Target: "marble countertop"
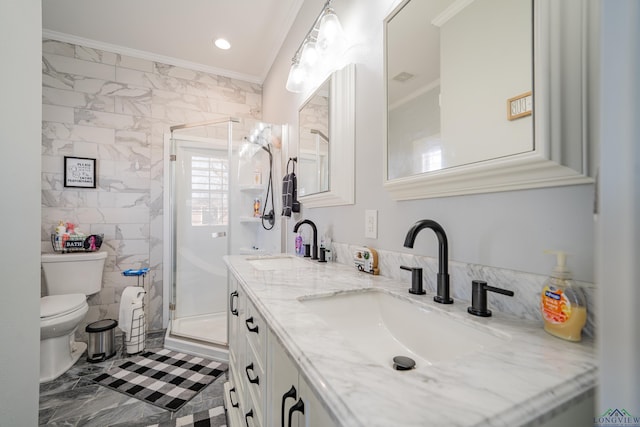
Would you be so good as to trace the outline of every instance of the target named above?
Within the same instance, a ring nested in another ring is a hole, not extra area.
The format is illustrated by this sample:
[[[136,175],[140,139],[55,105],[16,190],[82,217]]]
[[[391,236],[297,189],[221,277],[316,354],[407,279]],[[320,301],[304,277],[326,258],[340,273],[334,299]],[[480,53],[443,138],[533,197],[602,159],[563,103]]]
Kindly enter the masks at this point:
[[[301,259],[290,268],[275,270],[256,269],[246,256],[225,256],[227,265],[299,368],[300,372],[336,419],[344,426],[413,426],[436,425],[459,426],[513,426],[536,422],[546,413],[563,411],[563,407],[581,399],[595,388],[597,372],[594,346],[591,340],[575,343],[565,341],[546,334],[540,323],[522,320],[494,311],[492,317],[482,318],[467,314],[468,301],[457,301],[450,306],[434,303],[431,295],[414,296],[408,293],[409,284],[357,271],[354,267],[333,263],[321,263]],[[339,333],[299,301],[302,297],[378,289],[449,316],[484,331],[509,337],[499,349],[483,350],[451,360],[435,362],[427,368],[401,372],[370,361]]]

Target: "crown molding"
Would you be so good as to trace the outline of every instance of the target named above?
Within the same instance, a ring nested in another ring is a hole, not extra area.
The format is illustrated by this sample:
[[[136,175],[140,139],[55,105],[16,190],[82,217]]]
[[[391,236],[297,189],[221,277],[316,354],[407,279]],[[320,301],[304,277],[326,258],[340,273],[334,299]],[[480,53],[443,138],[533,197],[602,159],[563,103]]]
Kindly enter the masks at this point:
[[[42,38],[54,40],[96,49],[146,60],[152,61],[216,75],[240,80],[252,83],[263,84],[264,76],[258,76],[239,73],[225,69],[213,67],[198,63],[183,60],[176,58],[153,53],[98,41],[42,28]]]
[[[292,5],[279,35],[276,45],[269,54],[267,64],[262,74],[262,82],[264,82],[275,62],[278,55],[279,54],[286,39],[305,0],[296,0]]]
[[[441,27],[448,21],[476,0],[457,0],[432,20],[431,23],[437,27]]]

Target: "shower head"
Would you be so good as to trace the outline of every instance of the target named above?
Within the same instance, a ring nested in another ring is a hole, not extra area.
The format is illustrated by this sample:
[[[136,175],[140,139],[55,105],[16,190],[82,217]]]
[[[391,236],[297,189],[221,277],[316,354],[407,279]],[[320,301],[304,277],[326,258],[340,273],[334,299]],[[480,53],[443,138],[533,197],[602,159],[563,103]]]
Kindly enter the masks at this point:
[[[267,230],[273,229],[275,224],[275,209],[273,195],[273,184],[272,180],[273,168],[273,155],[271,149],[271,142],[272,138],[270,126],[260,123],[258,128],[254,129],[250,135],[242,138],[249,143],[242,147],[242,151],[249,154],[249,157],[253,157],[259,150],[252,146],[256,145],[269,154],[269,173],[266,193],[261,218],[262,227]],[[267,205],[270,197],[271,199],[271,208],[267,213]]]
[[[246,135],[243,139],[243,140],[256,145],[263,149],[265,151],[271,156],[272,155],[271,150],[271,143],[269,142],[260,134],[257,138],[252,135],[248,137]]]
[[[263,123],[259,123],[259,125],[253,130],[249,136],[244,138],[250,142],[263,146],[270,144],[272,139],[271,129],[271,125],[266,125]]]

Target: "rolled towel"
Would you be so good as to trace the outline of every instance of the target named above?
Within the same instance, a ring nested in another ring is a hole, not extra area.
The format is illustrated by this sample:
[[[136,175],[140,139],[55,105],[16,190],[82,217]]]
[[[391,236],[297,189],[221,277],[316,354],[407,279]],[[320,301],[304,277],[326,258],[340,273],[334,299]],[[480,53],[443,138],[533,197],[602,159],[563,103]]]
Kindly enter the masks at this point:
[[[125,287],[122,294],[119,310],[119,316],[118,327],[124,332],[127,339],[129,338],[129,334],[131,333],[133,317],[133,310],[136,306],[141,307],[143,298],[146,293],[144,288],[136,286]]]

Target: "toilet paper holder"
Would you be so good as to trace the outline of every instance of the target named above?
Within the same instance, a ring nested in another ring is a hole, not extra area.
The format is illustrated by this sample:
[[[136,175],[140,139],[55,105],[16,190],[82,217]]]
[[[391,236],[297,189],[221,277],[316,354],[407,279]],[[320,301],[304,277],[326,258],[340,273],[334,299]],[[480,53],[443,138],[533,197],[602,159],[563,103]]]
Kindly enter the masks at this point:
[[[123,341],[126,353],[130,355],[139,353],[143,351],[145,347],[146,332],[145,307],[144,300],[146,293],[144,286],[144,278],[149,270],[149,268],[135,270],[131,269],[121,272],[125,276],[133,276],[137,277],[137,286],[131,286],[124,289],[122,294],[120,306],[120,329],[124,332]],[[139,283],[142,282],[142,287]]]

